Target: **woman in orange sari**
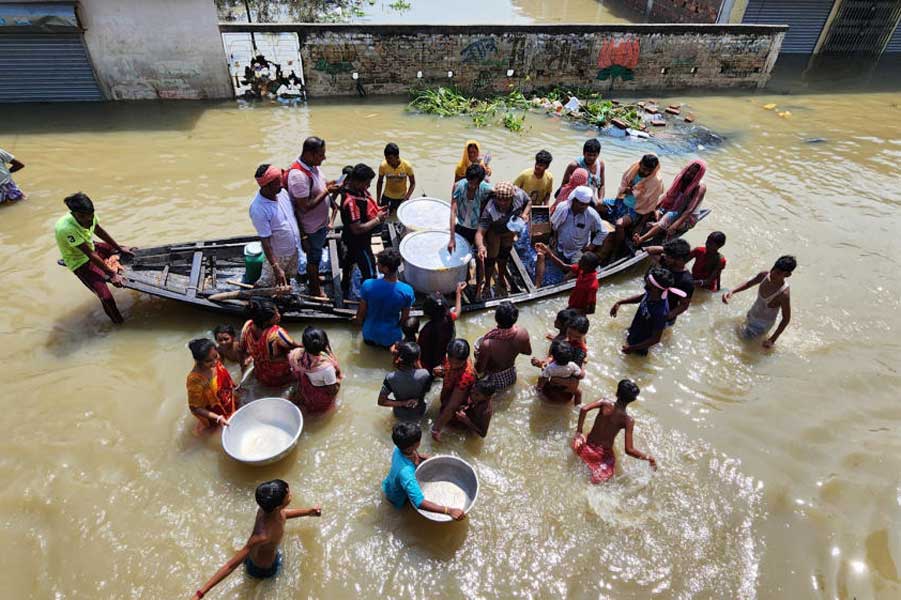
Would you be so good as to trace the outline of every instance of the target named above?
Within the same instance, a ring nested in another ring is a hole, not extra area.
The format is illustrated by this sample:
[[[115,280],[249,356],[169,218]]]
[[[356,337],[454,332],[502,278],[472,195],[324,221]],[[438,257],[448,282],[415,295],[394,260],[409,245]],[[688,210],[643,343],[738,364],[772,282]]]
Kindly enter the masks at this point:
[[[243,352],[253,358],[255,378],[262,384],[269,387],[282,387],[292,382],[292,376],[287,353],[299,346],[279,324],[281,316],[274,302],[267,299],[251,298],[251,319],[246,322],[241,332],[241,345]]]
[[[326,332],[318,327],[307,327],[302,336],[303,348],[297,348],[291,351],[288,358],[297,384],[291,400],[300,407],[305,415],[318,414],[328,411],[334,406],[343,376],[336,357],[332,351]]]
[[[186,382],[189,409],[199,422],[195,428],[197,433],[214,428],[219,425],[228,426],[229,419],[236,410],[235,395],[235,385],[229,373],[222,363],[214,342],[206,338],[194,339],[188,344],[195,362],[194,367],[188,375]]]

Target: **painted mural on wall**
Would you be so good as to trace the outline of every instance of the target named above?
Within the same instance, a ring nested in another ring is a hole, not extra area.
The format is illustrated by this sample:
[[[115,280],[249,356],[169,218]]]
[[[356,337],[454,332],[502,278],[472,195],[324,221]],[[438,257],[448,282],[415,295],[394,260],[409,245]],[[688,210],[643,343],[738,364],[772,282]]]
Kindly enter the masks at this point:
[[[623,81],[634,80],[634,69],[638,66],[640,51],[640,43],[638,37],[619,41],[611,39],[605,40],[600,49],[597,62],[599,70],[596,79],[603,81],[610,80],[612,84],[617,78]]]

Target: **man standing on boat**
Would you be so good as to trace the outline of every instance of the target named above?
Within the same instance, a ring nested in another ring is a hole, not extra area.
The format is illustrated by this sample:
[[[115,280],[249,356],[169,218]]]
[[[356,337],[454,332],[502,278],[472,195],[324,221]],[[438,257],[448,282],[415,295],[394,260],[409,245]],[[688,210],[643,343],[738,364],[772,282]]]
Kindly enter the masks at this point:
[[[326,158],[326,142],[320,138],[313,136],[304,141],[301,154],[287,172],[284,183],[293,202],[297,221],[301,232],[302,248],[306,254],[309,295],[316,297],[323,297],[319,279],[319,269],[329,228],[329,204],[327,200],[329,194],[337,192],[339,188],[335,181],[326,181],[319,168]]]
[[[549,249],[566,264],[576,264],[583,250],[594,251],[602,245],[607,232],[597,211],[590,206],[594,196],[593,190],[587,186],[578,186],[571,194],[568,200],[560,204],[551,216],[551,223],[556,241]],[[542,286],[546,263],[546,257],[540,253],[536,260],[535,286]]]
[[[65,265],[78,277],[80,281],[98,297],[107,316],[116,324],[122,324],[124,320],[107,285],[107,281],[118,287],[122,287],[123,281],[116,268],[115,254],[132,254],[131,249],[119,245],[100,225],[95,215],[93,203],[86,194],[79,192],[68,197],[63,200],[71,212],[58,220],[55,226],[55,237]],[[107,243],[94,243],[93,239],[95,235]]]
[[[261,164],[254,175],[260,190],[249,207],[250,218],[261,240],[266,261],[263,265],[261,276],[256,283],[256,287],[286,286],[292,277],[297,279],[300,239],[298,227],[290,197],[282,186],[282,169],[269,164]]]

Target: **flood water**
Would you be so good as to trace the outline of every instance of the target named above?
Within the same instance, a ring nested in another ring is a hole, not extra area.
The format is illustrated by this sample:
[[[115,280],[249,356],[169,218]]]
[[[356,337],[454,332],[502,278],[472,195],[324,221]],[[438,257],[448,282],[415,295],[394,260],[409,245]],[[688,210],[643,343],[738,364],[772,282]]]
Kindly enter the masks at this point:
[[[499,128],[473,130],[467,121],[410,115],[399,101],[330,101],[297,107],[186,103],[4,107],[0,144],[28,165],[15,179],[31,198],[0,208],[0,273],[5,284],[0,353],[6,374],[2,387],[0,582],[6,598],[186,598],[246,541],[253,521],[255,484],[278,476],[291,482],[297,507],[322,503],[323,517],[289,522],[284,543],[284,569],[277,579],[258,583],[238,571],[209,596],[213,598],[897,598],[901,592],[901,462],[899,233],[901,128],[899,93],[840,93],[682,96],[699,120],[727,138],[721,148],[699,152],[709,163],[707,204],[715,211],[687,237],[698,246],[714,228],[726,232],[724,287],[733,287],[786,253],[796,254],[800,266],[792,278],[793,321],[772,352],[740,341],[735,332],[754,295],[740,293],[728,307],[704,291],[647,359],[618,352],[634,309],[625,307],[616,320],[605,314],[614,301],[640,290],[640,268],[603,283],[591,325],[586,401],[612,394],[617,380],[631,376],[643,390],[634,406],[636,446],[657,456],[659,471],[624,455],[619,440],[617,476],[605,485],[591,486],[587,470],[568,448],[578,413],[539,402],[532,388],[538,373],[522,358],[517,386],[498,398],[489,436],[483,441],[450,432],[440,444],[424,439],[424,452],[457,454],[474,464],[482,484],[477,504],[465,523],[430,524],[409,508],[398,512],[383,499],[379,485],[390,463],[392,415],[375,403],[390,358],[368,347],[349,324],[327,328],[347,376],[335,414],[308,422],[296,451],[277,465],[253,469],[225,458],[217,438],[194,438],[183,383],[192,362],[185,343],[221,322],[218,316],[126,291],[114,292],[128,323],[111,326],[94,298],[57,261],[52,229],[66,194],[82,189],[94,199],[101,222],[120,242],[139,246],[252,233],[246,210],[255,190],[252,174],[261,161],[289,165],[305,136],[316,133],[329,142],[325,172],[333,177],[345,163],[378,162],[385,142],[395,141],[416,170],[419,191],[444,198],[465,139],[476,136],[494,156],[495,180],[512,179],[541,147],[552,151],[557,180],[590,133],[540,115],[530,115],[520,136]],[[538,351],[564,296],[522,307],[520,319]],[[645,150],[641,144],[605,139],[603,153],[612,182]],[[491,327],[491,314],[463,317],[457,331],[471,340]],[[662,155],[667,183],[694,154]],[[762,108],[772,102],[790,118]]]

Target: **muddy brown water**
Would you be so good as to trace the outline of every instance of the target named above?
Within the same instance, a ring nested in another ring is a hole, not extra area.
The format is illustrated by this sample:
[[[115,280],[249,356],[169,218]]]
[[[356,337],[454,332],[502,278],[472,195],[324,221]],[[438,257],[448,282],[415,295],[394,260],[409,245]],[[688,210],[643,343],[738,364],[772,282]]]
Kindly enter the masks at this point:
[[[323,517],[290,522],[284,542],[285,566],[278,579],[258,583],[237,572],[209,596],[217,598],[784,598],[891,598],[900,595],[901,452],[899,390],[899,167],[901,135],[897,93],[683,96],[700,121],[727,137],[721,148],[661,157],[667,183],[684,163],[698,154],[709,162],[707,203],[715,212],[687,237],[697,245],[715,228],[727,233],[725,287],[732,287],[785,253],[797,254],[800,267],[791,279],[794,319],[772,353],[741,341],[735,333],[754,293],[739,294],[730,307],[704,291],[647,359],[618,353],[633,308],[607,317],[611,302],[639,290],[640,268],[603,283],[589,336],[587,400],[610,394],[621,377],[635,378],[643,392],[634,409],[637,447],[657,456],[659,471],[624,455],[619,440],[617,476],[597,487],[568,447],[578,415],[572,409],[541,404],[532,388],[538,374],[522,359],[518,385],[498,398],[489,436],[483,441],[449,432],[441,445],[424,440],[424,451],[457,454],[476,466],[482,485],[477,505],[465,524],[439,525],[386,503],[379,485],[390,464],[392,415],[375,403],[389,357],[366,346],[350,325],[327,328],[347,376],[335,414],[309,421],[296,451],[277,465],[253,470],[224,457],[217,438],[196,439],[186,405],[183,379],[192,365],[186,343],[221,322],[218,316],[127,291],[114,292],[128,322],[118,329],[107,321],[95,299],[57,261],[52,229],[66,194],[82,189],[94,198],[101,221],[121,242],[140,246],[250,233],[247,206],[256,189],[251,178],[258,162],[290,163],[305,135],[318,134],[328,141],[327,175],[359,160],[376,164],[386,141],[395,141],[416,169],[419,192],[445,197],[465,139],[476,136],[494,156],[495,180],[513,178],[541,147],[552,151],[557,179],[589,133],[540,115],[530,115],[520,136],[498,128],[472,129],[466,120],[410,115],[399,101],[324,102],[298,107],[213,104],[5,106],[0,143],[28,165],[15,179],[31,197],[16,205],[0,206],[4,303],[0,324],[0,358],[7,372],[2,387],[0,582],[7,598],[186,598],[245,541],[253,521],[253,486],[275,476],[291,482],[297,506],[323,505]],[[565,296],[522,307],[520,322],[530,331],[537,352]],[[603,154],[612,182],[645,150],[641,144],[605,139]],[[458,331],[472,340],[491,326],[490,314],[462,318]],[[762,108],[772,101],[787,117]]]

